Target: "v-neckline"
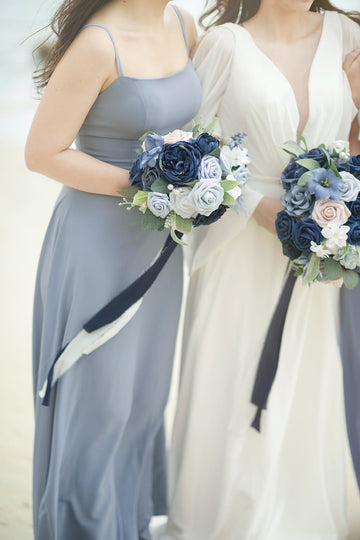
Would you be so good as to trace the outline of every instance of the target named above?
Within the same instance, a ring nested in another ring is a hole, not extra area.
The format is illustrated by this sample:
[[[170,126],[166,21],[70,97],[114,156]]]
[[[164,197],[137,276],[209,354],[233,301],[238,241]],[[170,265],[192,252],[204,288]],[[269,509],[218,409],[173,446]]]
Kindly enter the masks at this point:
[[[311,62],[307,83],[308,101],[308,111],[307,118],[301,133],[298,133],[298,128],[296,131],[296,138],[303,136],[307,129],[311,118],[311,82],[315,64],[321,48],[325,33],[325,26],[327,18],[327,11],[325,11],[323,17],[321,31],[318,43]],[[234,24],[243,30],[248,36],[254,47],[262,57],[266,59],[266,60],[280,76],[285,82],[290,90],[296,109],[298,120],[297,128],[300,124],[300,120],[301,118],[299,106],[293,86],[285,75],[281,70],[262,49],[258,46],[251,33],[243,26],[239,24]]]

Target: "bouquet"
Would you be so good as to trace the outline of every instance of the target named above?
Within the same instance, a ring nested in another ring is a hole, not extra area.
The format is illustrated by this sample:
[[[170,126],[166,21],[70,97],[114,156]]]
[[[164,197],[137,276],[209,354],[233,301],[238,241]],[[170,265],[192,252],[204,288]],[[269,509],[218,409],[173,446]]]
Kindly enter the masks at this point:
[[[229,207],[237,207],[242,185],[247,181],[249,159],[247,150],[242,144],[245,134],[238,133],[234,135],[220,147],[219,140],[211,135],[214,124],[202,129],[201,124],[193,125],[192,133],[176,130],[163,136],[150,132],[141,137],[142,144],[139,155],[130,172],[131,188],[118,192],[125,198],[119,205],[126,205],[128,210],[137,207],[143,215],[142,226],[145,230],[161,230],[168,228],[174,241],[184,244],[180,239],[182,235],[190,233],[193,227],[210,224],[221,218]]]
[[[307,149],[305,140],[301,138],[303,147],[292,141],[285,142],[283,149],[292,156],[281,177],[285,192],[281,198],[284,210],[279,213],[276,220],[276,230],[282,244],[283,252],[291,260],[296,276],[301,276],[305,285],[317,281],[331,282],[336,286],[344,285],[350,289],[355,287],[359,280],[359,275],[355,270],[360,264],[360,156],[350,156],[348,142],[338,141],[326,147],[322,144],[315,148]]]

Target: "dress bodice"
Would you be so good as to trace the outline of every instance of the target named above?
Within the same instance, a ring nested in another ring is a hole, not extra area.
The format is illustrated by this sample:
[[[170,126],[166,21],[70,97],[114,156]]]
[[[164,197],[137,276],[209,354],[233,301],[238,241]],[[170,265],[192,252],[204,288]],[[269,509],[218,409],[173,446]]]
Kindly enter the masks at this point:
[[[280,174],[288,161],[288,155],[280,148],[284,142],[291,139],[296,140],[299,121],[299,112],[294,92],[289,82],[276,65],[260,50],[247,30],[239,25],[228,23],[211,31],[203,41],[204,52],[200,48],[194,61],[203,84],[204,98],[201,114],[206,117],[209,108],[206,102],[211,103],[211,114],[219,116],[221,132],[227,136],[239,130],[247,132],[245,143],[248,148],[251,161],[250,170],[254,183],[259,179],[279,185]],[[347,30],[343,24],[353,24],[360,36],[360,29],[346,17],[334,12],[325,12],[321,37],[313,59],[308,81],[309,113],[303,133],[309,147],[339,139],[348,139],[351,122],[357,112],[352,100],[350,87],[345,73],[342,68],[344,56],[349,51],[344,49],[343,33]],[[212,42],[210,47],[214,50],[214,40],[218,41],[218,49],[224,50],[227,60],[221,76],[228,78],[215,106],[215,97],[211,95],[211,85],[207,71],[211,54],[206,41]]]
[[[159,134],[164,134],[175,129],[180,128],[193,119],[199,110],[201,102],[201,86],[190,59],[184,68],[168,76],[160,78],[140,78],[128,77],[123,75],[117,51],[115,47],[119,76],[98,96],[90,110],[78,134],[76,141],[77,148],[97,158],[112,164],[129,169],[136,158],[136,152],[140,145],[139,138],[148,131],[153,131]],[[113,38],[107,29],[103,27],[109,34]]]

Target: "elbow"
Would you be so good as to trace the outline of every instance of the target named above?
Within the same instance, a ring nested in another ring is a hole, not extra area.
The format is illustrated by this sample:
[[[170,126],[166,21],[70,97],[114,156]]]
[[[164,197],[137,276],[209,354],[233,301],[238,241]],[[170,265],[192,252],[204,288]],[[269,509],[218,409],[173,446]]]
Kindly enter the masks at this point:
[[[24,153],[25,164],[28,170],[35,172],[41,173],[43,169],[44,165],[44,157],[41,151],[35,146],[27,142]]]

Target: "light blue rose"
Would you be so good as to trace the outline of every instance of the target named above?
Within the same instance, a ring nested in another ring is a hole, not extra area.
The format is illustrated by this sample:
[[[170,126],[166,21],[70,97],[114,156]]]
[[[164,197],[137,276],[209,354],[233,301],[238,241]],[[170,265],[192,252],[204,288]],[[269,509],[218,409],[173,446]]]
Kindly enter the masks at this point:
[[[224,191],[220,184],[216,181],[212,180],[204,180],[199,182],[194,186],[190,195],[191,200],[194,207],[201,215],[208,216],[214,211],[218,209],[223,200],[224,195]]]
[[[200,166],[198,175],[200,179],[210,179],[214,180],[221,181],[222,171],[219,160],[212,156],[207,155],[203,157]]]
[[[341,195],[341,200],[348,202],[356,200],[360,191],[360,181],[356,178],[350,173],[343,170],[340,174],[343,181],[343,185],[340,189]]]
[[[147,205],[150,211],[157,217],[164,218],[168,215],[172,208],[170,201],[167,195],[165,194],[154,192],[149,192],[148,196]]]
[[[293,184],[287,192],[281,196],[282,203],[288,214],[297,217],[304,219],[311,216],[315,201],[315,198],[309,191],[306,187]]]

